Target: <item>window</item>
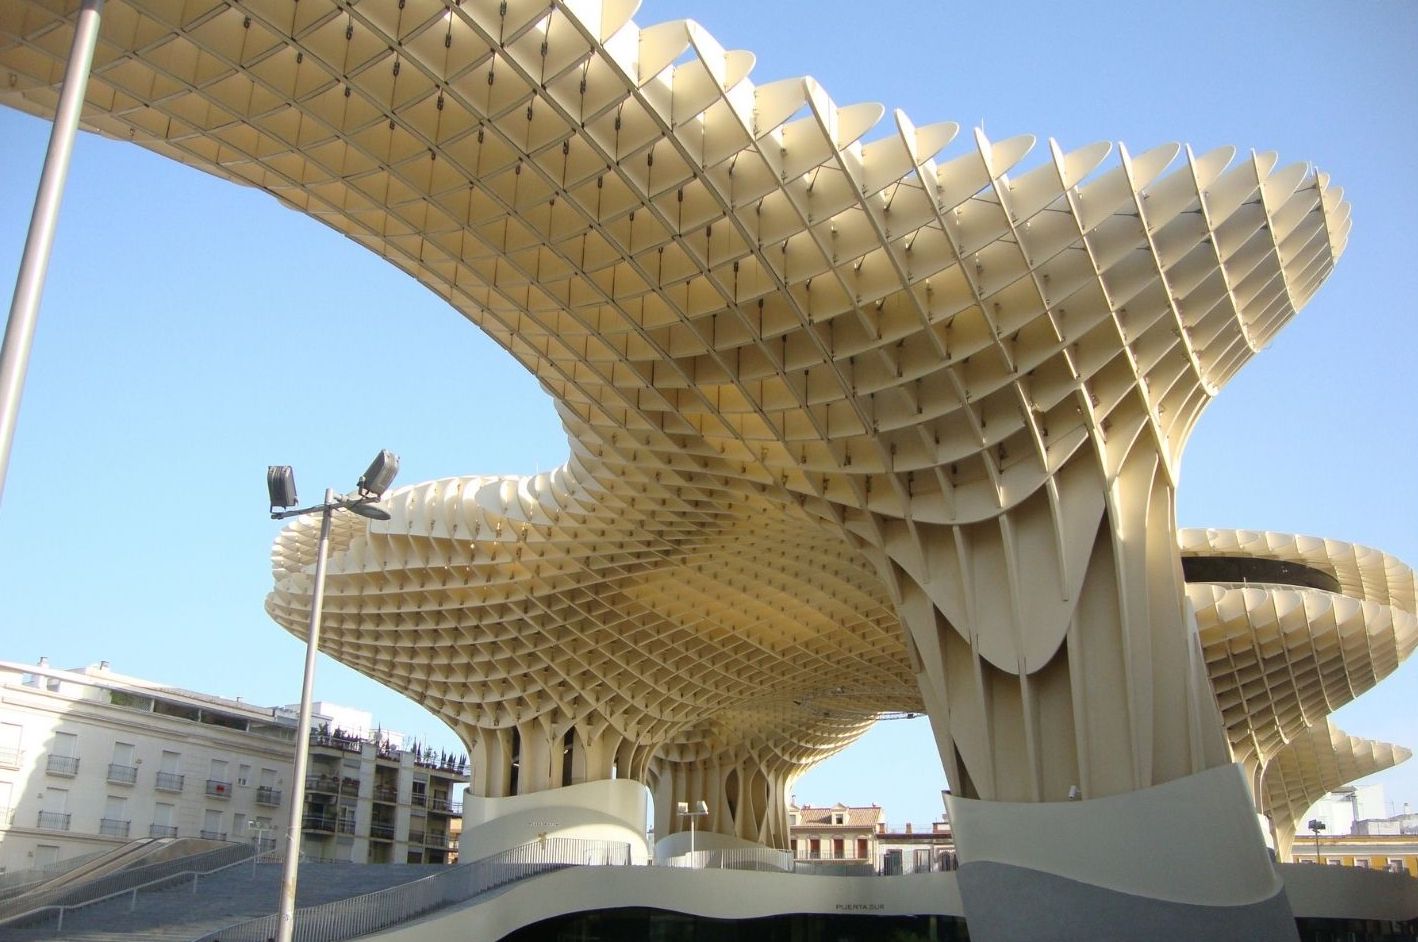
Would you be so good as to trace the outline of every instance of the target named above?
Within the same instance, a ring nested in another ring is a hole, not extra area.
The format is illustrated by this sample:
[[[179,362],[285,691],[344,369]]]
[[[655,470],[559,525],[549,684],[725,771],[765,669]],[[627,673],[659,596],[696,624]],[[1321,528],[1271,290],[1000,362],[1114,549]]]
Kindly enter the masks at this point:
[[[863,860],[868,859],[868,840],[865,838],[857,838],[857,850],[856,857]]]
[[[845,859],[845,842],[843,838],[833,838],[833,853],[832,855],[834,859]]]
[[[175,806],[170,803],[159,802],[154,805],[153,822],[150,827],[149,836],[156,838],[169,838],[177,836],[177,828],[175,822]]]
[[[252,768],[249,764],[243,763],[239,765],[236,784],[239,786],[246,786],[250,785]]]
[[[78,753],[77,734],[63,732],[55,732],[47,762],[47,771],[53,774],[71,776],[77,774],[79,763]]]
[[[0,723],[0,767],[15,769],[19,767],[21,736],[21,725],[12,723]]]
[[[133,743],[127,742],[114,742],[113,747],[113,761],[108,763],[108,780],[116,785],[132,785],[138,781],[138,768],[133,761]]]
[[[234,812],[232,819],[232,834],[234,838],[244,836],[246,833],[247,820],[246,822],[246,814],[241,812]]]
[[[837,811],[832,812],[832,825],[844,825],[847,823],[846,818],[847,817],[845,812]]]
[[[127,811],[127,798],[123,796],[109,795],[106,799],[104,814],[100,822],[99,833],[105,836],[123,839],[127,839],[130,835],[130,828],[131,824]]]
[[[226,760],[218,759],[211,759],[209,766],[209,777],[206,784],[206,794],[212,797],[227,798],[231,796],[232,787],[229,777],[229,764]]]
[[[201,837],[208,840],[226,840],[226,835],[222,830],[222,821],[223,815],[220,810],[205,810],[202,829],[200,833]]]
[[[154,787],[159,790],[168,791],[181,791],[184,783],[184,777],[181,772],[181,756],[179,752],[164,750],[161,755],[160,770],[156,776]]]
[[[811,838],[809,841],[809,859],[819,859],[821,855],[820,842],[820,838]]]

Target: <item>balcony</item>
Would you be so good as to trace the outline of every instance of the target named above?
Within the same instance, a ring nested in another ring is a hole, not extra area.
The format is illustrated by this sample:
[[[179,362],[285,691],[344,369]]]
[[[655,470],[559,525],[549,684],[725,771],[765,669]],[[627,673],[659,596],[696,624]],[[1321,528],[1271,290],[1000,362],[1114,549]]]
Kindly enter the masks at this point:
[[[154,787],[157,791],[178,792],[183,790],[185,779],[184,775],[178,773],[161,771],[156,773]]]
[[[227,833],[207,830],[202,830],[198,833],[202,839],[217,841],[227,841]]]
[[[68,777],[76,776],[79,766],[79,757],[50,754],[47,758],[46,771],[50,774]]]
[[[127,839],[130,835],[131,821],[118,819],[102,818],[100,822],[100,834],[104,836]]]
[[[428,809],[432,812],[447,814],[457,814],[462,812],[462,803],[452,801],[446,797],[438,796],[434,796],[428,800]]]
[[[411,796],[411,803],[413,807],[419,808],[426,807],[427,803],[427,796],[423,793],[414,792]]]
[[[317,815],[305,814],[302,819],[302,829],[308,831],[314,831],[326,833],[334,833],[336,829],[336,818],[331,815]]]
[[[339,793],[341,779],[337,776],[322,774],[315,774],[306,776],[306,793],[315,792],[335,795]]]
[[[339,819],[337,826],[337,832],[343,834],[356,834],[356,825],[355,820],[351,817]]]
[[[434,832],[428,834],[425,841],[425,845],[431,848],[446,848],[450,847],[448,834]]]
[[[282,791],[273,787],[261,786],[256,790],[255,802],[260,805],[277,806],[281,803],[282,795]]]
[[[424,844],[426,835],[424,831],[414,831],[410,830],[408,841],[411,844]]]
[[[70,830],[71,815],[68,813],[48,811],[38,811],[37,827],[42,829],[66,831]]]
[[[371,824],[370,833],[371,838],[382,840],[394,840],[395,828],[394,824],[374,823]]]
[[[230,782],[210,779],[206,781],[206,795],[210,797],[216,797],[225,799],[231,797],[232,785]]]
[[[377,785],[373,790],[373,800],[386,803],[396,803],[398,796],[398,790],[396,786],[388,785]]]
[[[149,835],[153,838],[176,838],[178,830],[176,826],[156,824],[150,825]]]
[[[107,781],[114,784],[129,785],[135,784],[138,771],[137,767],[112,763],[108,765]]]

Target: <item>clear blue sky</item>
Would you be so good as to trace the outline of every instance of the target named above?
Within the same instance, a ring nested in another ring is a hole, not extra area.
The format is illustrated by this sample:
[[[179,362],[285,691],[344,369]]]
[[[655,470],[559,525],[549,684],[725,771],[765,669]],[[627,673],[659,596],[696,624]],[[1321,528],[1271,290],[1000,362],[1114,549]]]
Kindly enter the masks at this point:
[[[402,484],[467,473],[527,473],[560,465],[568,450],[547,398],[520,368],[435,297],[363,250],[257,192],[241,189],[127,146],[84,135],[76,150],[0,519],[0,658],[73,666],[108,658],[119,671],[268,704],[298,700],[302,647],[264,616],[269,546],[279,526],[267,519],[262,477],[267,463],[293,463],[303,496],[349,486],[381,446],[403,456]],[[1333,174],[1355,206],[1349,252],[1312,304],[1214,401],[1184,456],[1179,523],[1303,532],[1377,546],[1418,564],[1413,361],[1418,345],[1415,209],[1418,205],[1418,4],[1392,0],[1124,5],[764,2],[652,0],[635,17],[641,25],[686,16],[700,20],[725,46],[756,52],[755,82],[812,73],[840,105],[868,99],[906,110],[918,125],[944,119],[983,125],[995,140],[1029,131],[1069,149],[1100,139],[1125,141],[1135,153],[1169,140],[1279,151],[1282,162],[1310,161]],[[937,816],[943,781],[924,720],[888,723],[798,783],[800,801],[883,804],[892,823]],[[0,283],[11,290],[49,126],[0,110]],[[1411,663],[1337,718],[1350,733],[1418,746],[1418,663]],[[319,698],[370,708],[382,723],[451,747],[455,740],[416,706],[322,657],[316,682]],[[1385,774],[1389,801],[1418,803],[1418,767]]]

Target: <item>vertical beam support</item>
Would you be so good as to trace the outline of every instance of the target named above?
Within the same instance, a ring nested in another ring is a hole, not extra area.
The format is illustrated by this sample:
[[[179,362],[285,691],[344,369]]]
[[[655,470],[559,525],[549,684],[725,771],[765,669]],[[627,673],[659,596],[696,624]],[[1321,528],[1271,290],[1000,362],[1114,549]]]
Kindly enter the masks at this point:
[[[98,36],[103,0],[84,0],[79,11],[72,46],[17,279],[0,356],[0,499],[3,491],[36,322],[65,183]]]

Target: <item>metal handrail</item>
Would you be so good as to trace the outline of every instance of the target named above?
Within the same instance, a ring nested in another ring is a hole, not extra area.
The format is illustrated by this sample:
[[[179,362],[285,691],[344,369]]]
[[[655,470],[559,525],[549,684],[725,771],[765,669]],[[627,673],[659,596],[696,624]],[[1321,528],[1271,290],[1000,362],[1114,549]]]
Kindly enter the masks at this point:
[[[34,899],[24,901],[24,909],[6,915],[0,906],[0,926],[33,924],[53,914],[57,919],[56,931],[61,930],[65,911],[81,908],[130,893],[134,894],[135,904],[137,892],[188,877],[195,879],[246,862],[253,854],[253,848],[245,844],[234,844],[228,847],[145,866],[129,868],[76,886],[59,887]],[[76,898],[64,899],[71,894]]]
[[[112,850],[103,850],[63,861],[24,870],[0,873],[0,896],[12,896],[26,888],[31,887],[55,878],[112,853]]]
[[[764,847],[738,847],[698,850],[655,862],[657,866],[692,869],[725,869],[781,872],[790,873],[794,871],[794,861],[790,852]]]
[[[463,902],[510,883],[545,872],[576,866],[622,866],[630,864],[630,844],[567,838],[550,838],[533,842],[469,863],[456,865],[436,874],[410,883],[322,905],[301,908],[295,911],[293,937],[296,942],[341,942],[408,921],[436,909]],[[262,942],[277,935],[278,914],[272,914],[210,932],[195,942]]]

